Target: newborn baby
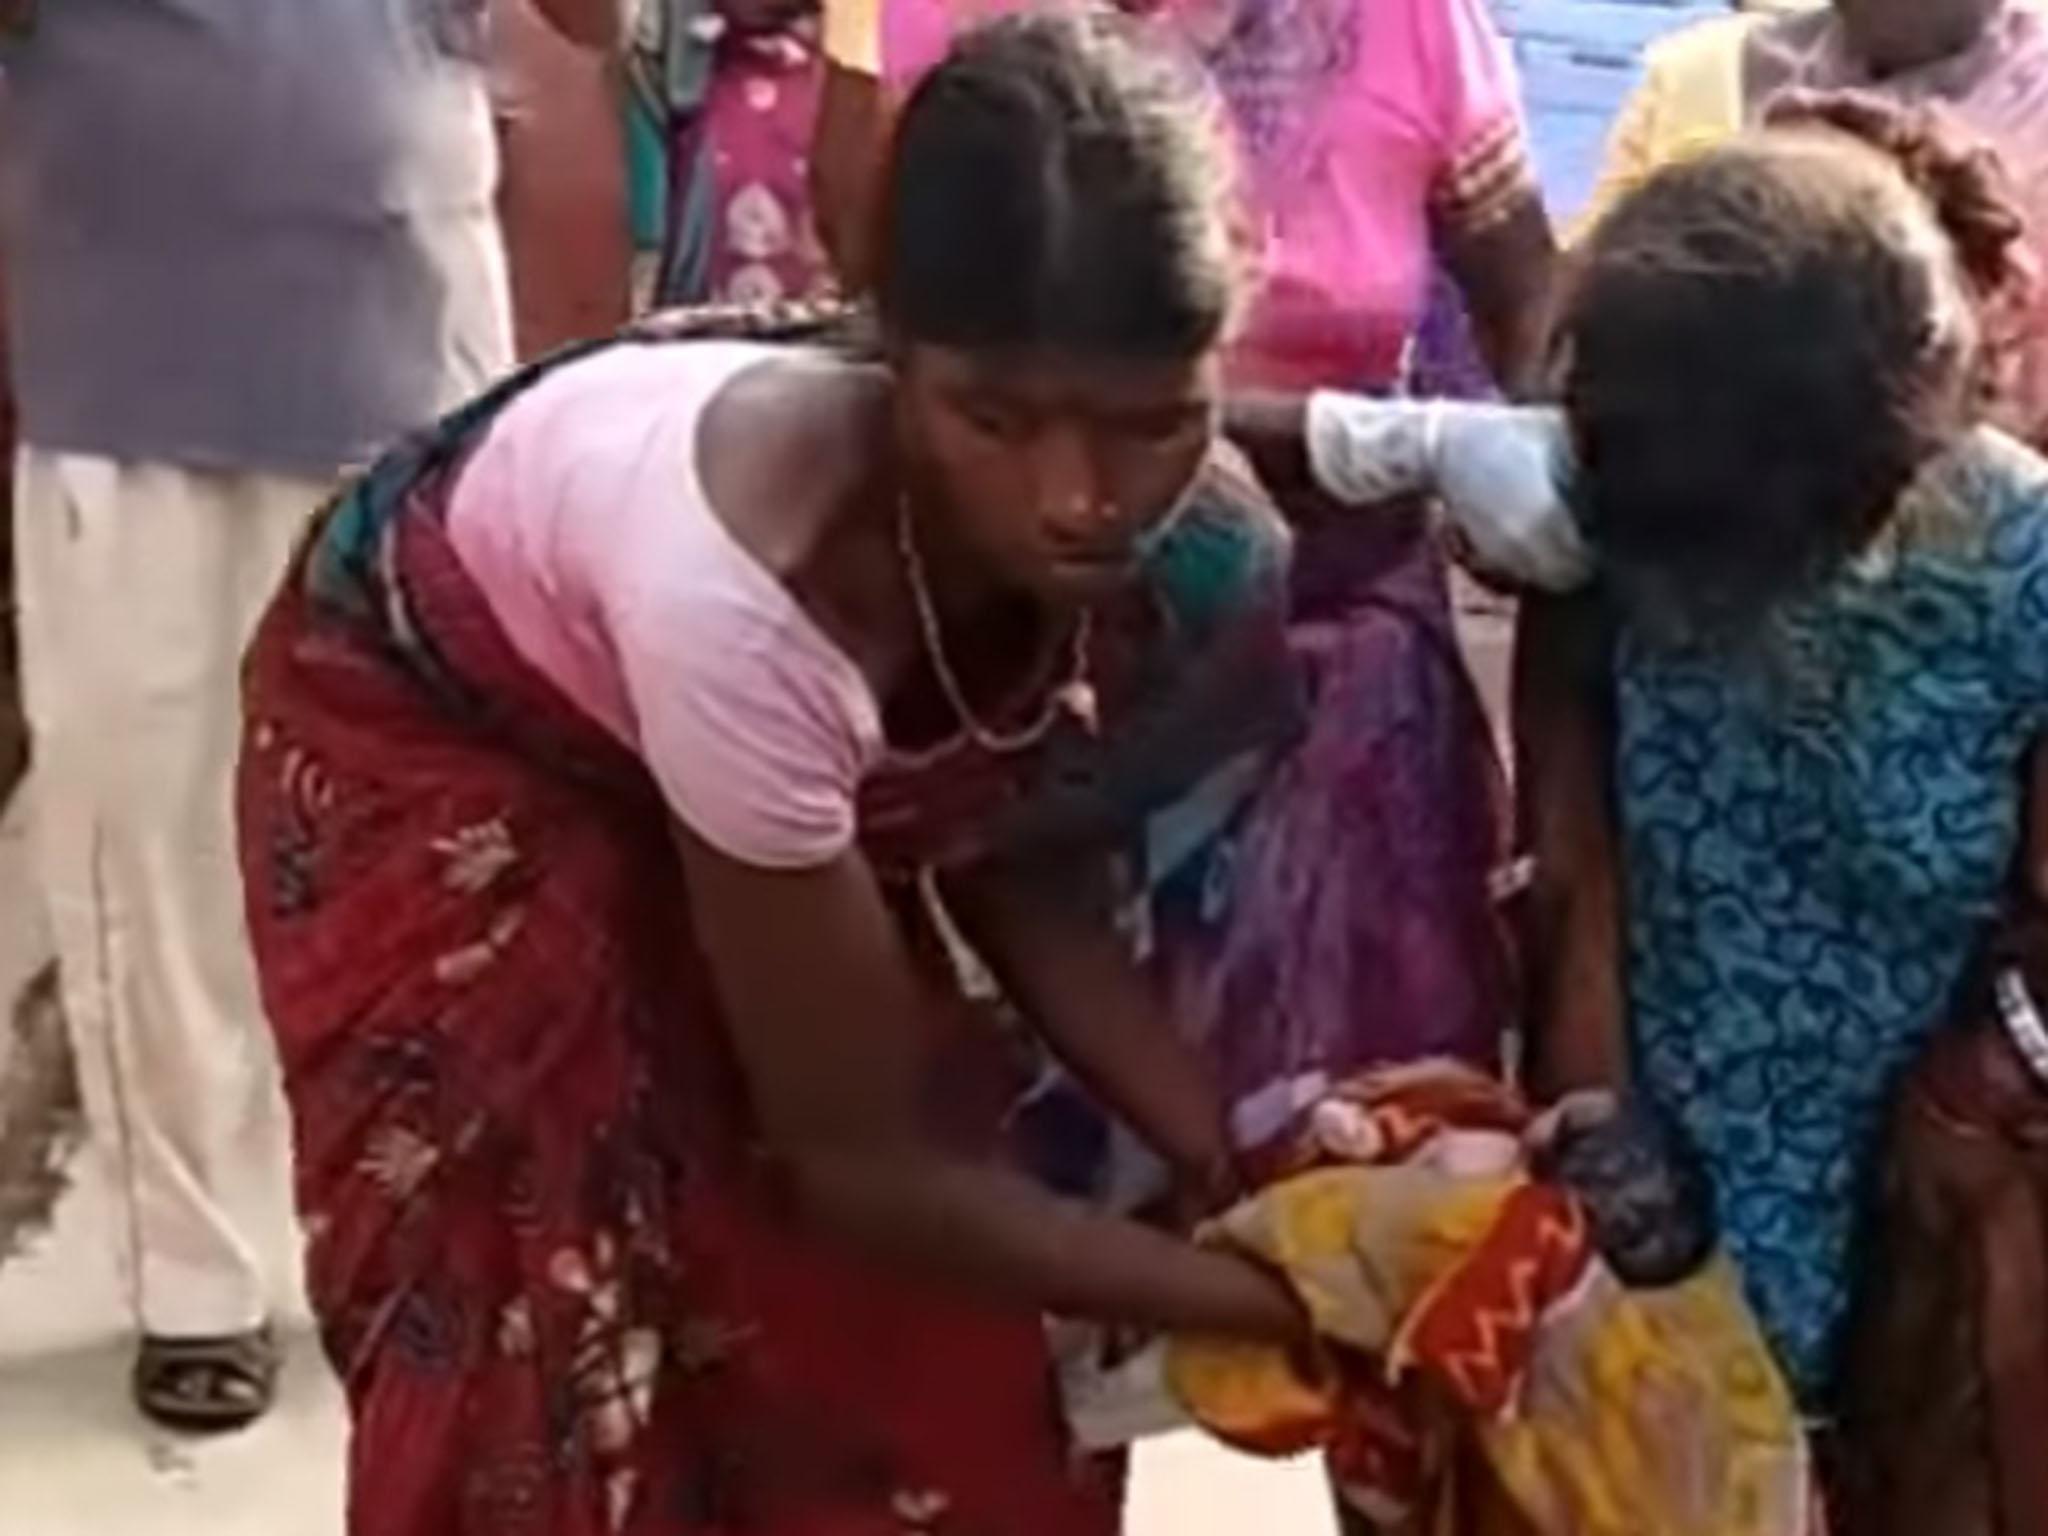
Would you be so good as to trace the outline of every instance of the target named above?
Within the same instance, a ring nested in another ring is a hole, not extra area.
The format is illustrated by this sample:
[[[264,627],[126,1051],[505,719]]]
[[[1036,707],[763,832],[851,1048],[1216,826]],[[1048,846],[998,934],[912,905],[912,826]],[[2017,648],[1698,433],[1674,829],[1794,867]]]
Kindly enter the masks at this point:
[[[1271,1455],[1323,1448],[1346,1500],[1383,1527],[1433,1529],[1435,1516],[1493,1498],[1513,1508],[1512,1529],[1562,1536],[1799,1536],[1815,1516],[1810,1462],[1793,1403],[1715,1240],[1706,1183],[1677,1135],[1646,1107],[1602,1095],[1577,1095],[1538,1116],[1506,1087],[1462,1067],[1436,1063],[1365,1077],[1310,1112],[1287,1174],[1214,1224],[1207,1236],[1269,1262],[1293,1280],[1324,1347],[1309,1365],[1276,1350],[1201,1340],[1174,1341],[1168,1379],[1196,1419],[1233,1445]],[[1487,1467],[1482,1491],[1451,1469]]]
[[[1674,1285],[1699,1270],[1713,1254],[1717,1240],[1710,1189],[1702,1167],[1670,1122],[1647,1105],[1595,1089],[1571,1095],[1530,1121],[1519,1134],[1503,1128],[1445,1125],[1405,1161],[1455,1178],[1497,1178],[1524,1171],[1569,1190],[1586,1210],[1595,1247],[1616,1277],[1629,1286]],[[1335,1162],[1367,1164],[1389,1161],[1390,1146],[1384,1128],[1369,1107],[1354,1098],[1332,1097],[1310,1112],[1312,1144]]]

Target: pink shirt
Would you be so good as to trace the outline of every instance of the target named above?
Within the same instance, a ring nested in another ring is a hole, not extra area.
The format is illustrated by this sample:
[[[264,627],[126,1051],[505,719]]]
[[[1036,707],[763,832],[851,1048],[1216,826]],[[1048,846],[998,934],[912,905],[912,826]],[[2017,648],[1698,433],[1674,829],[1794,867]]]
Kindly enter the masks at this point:
[[[447,516],[454,549],[517,650],[564,694],[639,754],[682,823],[732,858],[769,868],[803,867],[830,861],[853,842],[857,786],[883,750],[879,714],[865,679],[771,573],[732,537],[707,500],[697,469],[697,430],[706,406],[738,372],[777,353],[746,344],[694,343],[615,347],[557,370],[507,407],[463,470]]]
[[[1512,60],[1482,0],[1234,0],[1259,10],[1263,25],[1237,28],[1241,41],[1203,56],[1241,140],[1257,285],[1234,367],[1239,382],[1279,387],[1384,386],[1397,381],[1426,300],[1433,225],[1497,214],[1503,192],[1531,187]],[[913,81],[941,57],[953,31],[1018,5],[1012,0],[883,0],[884,72],[899,85]],[[1233,0],[1182,0],[1163,20],[1177,38],[1221,28],[1195,10]]]

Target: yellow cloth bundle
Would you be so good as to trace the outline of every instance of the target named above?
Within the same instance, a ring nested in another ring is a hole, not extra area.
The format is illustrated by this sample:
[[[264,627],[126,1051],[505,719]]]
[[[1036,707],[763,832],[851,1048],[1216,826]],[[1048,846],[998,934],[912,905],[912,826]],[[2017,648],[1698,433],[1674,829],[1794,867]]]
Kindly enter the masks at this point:
[[[1455,1124],[1433,1137],[1366,1135],[1366,1150],[1401,1161],[1324,1166],[1283,1179],[1217,1222],[1206,1236],[1275,1265],[1294,1285],[1327,1347],[1320,1361],[1297,1363],[1280,1349],[1189,1338],[1172,1342],[1168,1380],[1190,1414],[1219,1437],[1246,1450],[1275,1455],[1325,1448],[1344,1496],[1385,1528],[1435,1536],[1806,1536],[1820,1526],[1809,1452],[1794,1405],[1726,1260],[1715,1258],[1680,1283],[1654,1290],[1624,1287],[1596,1252],[1583,1206],[1569,1191],[1533,1178],[1512,1153],[1494,1171],[1472,1174],[1439,1154]],[[1399,1108],[1402,1098],[1443,1098],[1442,1087],[1410,1076],[1364,1083],[1352,1100],[1412,1130],[1418,1117]],[[1517,1151],[1489,1109],[1487,1132]]]

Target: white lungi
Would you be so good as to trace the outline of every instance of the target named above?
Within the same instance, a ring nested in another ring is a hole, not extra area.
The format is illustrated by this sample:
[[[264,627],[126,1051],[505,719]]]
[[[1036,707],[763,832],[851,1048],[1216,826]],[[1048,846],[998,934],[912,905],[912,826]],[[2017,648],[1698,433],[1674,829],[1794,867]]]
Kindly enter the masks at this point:
[[[282,1234],[259,1229],[265,1214],[239,1209],[233,1191],[254,1187],[249,1176],[288,1167],[286,1123],[247,941],[232,816],[232,776],[239,743],[239,659],[256,620],[279,582],[297,538],[332,485],[324,481],[125,462],[25,447],[16,488],[16,557],[24,695],[32,734],[35,841],[91,1137],[104,1156],[115,1192],[116,1242],[140,1327],[156,1336],[201,1338],[255,1327],[270,1307],[262,1254],[277,1251]]]

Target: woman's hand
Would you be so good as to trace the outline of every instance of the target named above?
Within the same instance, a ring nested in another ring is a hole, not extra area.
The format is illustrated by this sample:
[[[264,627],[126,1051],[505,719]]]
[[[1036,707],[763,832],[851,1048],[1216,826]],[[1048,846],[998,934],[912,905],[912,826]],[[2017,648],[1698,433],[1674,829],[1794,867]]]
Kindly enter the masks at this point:
[[[1211,1215],[1243,1193],[1221,1097],[1203,1058],[1172,1026],[1152,985],[1137,969],[1116,929],[1108,868],[1098,860],[1052,871],[997,868],[947,881],[944,888],[949,909],[1009,995],[1078,1079],[1166,1160],[1173,1177],[1176,1211]]]
[[[926,1127],[935,1016],[871,872],[855,852],[816,868],[779,872],[742,864],[680,828],[676,838],[689,889],[691,933],[676,940],[699,944],[710,968],[760,1132],[807,1217],[882,1261],[1028,1308],[1157,1330],[1211,1332],[1287,1341],[1300,1336],[1302,1314],[1286,1284],[1251,1262],[1059,1200],[1009,1169],[948,1151]]]
[[[1306,396],[1251,392],[1232,398],[1225,410],[1225,430],[1246,452],[1272,491],[1283,499],[1303,484],[1348,507],[1367,507],[1431,493],[1440,500],[1455,532],[1482,572],[1513,585],[1565,592],[1585,583],[1591,560],[1565,500],[1572,456],[1563,417],[1556,409],[1471,402],[1392,400],[1322,391]]]
[[[1572,456],[1562,413],[1553,409],[1472,402],[1381,400],[1322,391],[1310,397],[1303,419],[1308,464],[1318,485],[1329,495],[1352,505],[1365,505],[1419,492],[1433,492],[1483,568],[1500,576],[1545,590],[1566,591],[1583,584],[1590,572],[1590,558],[1565,500]]]

